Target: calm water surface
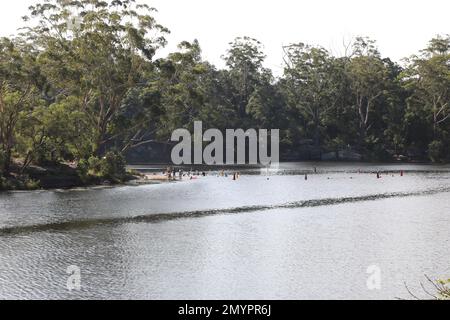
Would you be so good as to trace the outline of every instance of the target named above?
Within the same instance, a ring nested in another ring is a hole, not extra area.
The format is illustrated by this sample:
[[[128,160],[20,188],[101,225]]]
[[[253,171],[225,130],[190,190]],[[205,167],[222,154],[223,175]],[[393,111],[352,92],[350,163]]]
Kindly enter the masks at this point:
[[[404,284],[418,295],[422,295],[421,282],[431,290],[424,275],[437,279],[450,277],[450,167],[418,165],[317,164],[318,174],[311,174],[313,164],[283,164],[278,168],[244,171],[239,181],[211,175],[197,180],[166,184],[97,189],[4,193],[0,195],[0,299],[326,299],[380,299],[410,298]],[[82,290],[70,292],[66,286],[67,279],[66,268],[72,265],[80,266],[82,278]],[[381,289],[372,291],[367,288],[367,267],[377,265],[381,271]],[[385,172],[382,179],[377,180],[373,172],[379,170]],[[399,170],[405,170],[405,175],[400,178]],[[305,172],[309,172],[308,180],[303,179]]]

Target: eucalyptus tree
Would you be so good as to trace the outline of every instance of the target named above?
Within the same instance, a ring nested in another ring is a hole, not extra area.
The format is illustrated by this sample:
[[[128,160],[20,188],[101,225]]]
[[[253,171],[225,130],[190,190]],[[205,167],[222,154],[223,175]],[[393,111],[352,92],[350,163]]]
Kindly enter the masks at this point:
[[[0,41],[0,152],[1,164],[0,171],[5,175],[9,175],[11,169],[11,165],[13,152],[17,148],[18,128],[21,121],[30,117],[34,110],[42,104],[36,82],[39,77],[39,71],[35,66],[36,55],[27,44],[21,41],[2,38]]]
[[[114,142],[119,141],[121,145],[127,145],[135,136],[139,139],[141,135],[134,135],[129,132],[142,130],[142,123],[129,123],[126,131],[117,132],[117,121],[122,121],[125,107],[124,100],[132,90],[147,85],[146,75],[153,66],[152,61],[157,49],[166,44],[164,35],[169,31],[157,23],[153,17],[154,9],[145,4],[139,4],[132,0],[115,0],[111,1],[89,0],[70,1],[66,0],[49,0],[30,7],[30,13],[25,19],[28,25],[23,34],[41,51],[38,61],[42,67],[48,80],[48,92],[54,102],[64,100],[70,97],[76,97],[76,109],[87,114],[90,123],[91,147],[92,154],[101,155]]]
[[[184,41],[178,45],[178,51],[169,54],[167,58],[158,60],[158,66],[160,74],[159,81],[154,84],[161,94],[161,104],[164,110],[161,116],[161,127],[157,134],[161,137],[170,138],[171,132],[178,128],[193,128],[194,121],[200,120],[199,115],[206,102],[207,93],[205,91],[204,82],[204,78],[209,71],[210,66],[202,60],[200,46],[197,40],[191,42]]]
[[[359,120],[360,141],[361,145],[365,144],[368,133],[373,124],[372,117],[378,102],[386,91],[389,79],[386,65],[375,46],[375,42],[369,39],[358,37],[353,46],[354,50],[354,54],[351,58],[348,63],[347,71],[353,96],[354,101],[353,105],[357,113]]]
[[[414,89],[413,94],[409,102],[421,104],[424,109],[428,111],[431,116],[434,134],[437,135],[439,128],[444,126],[450,121],[446,121],[450,118],[450,36],[446,38],[436,38],[431,40],[428,47],[422,51],[422,55],[413,57],[410,61],[411,63],[408,69],[405,73],[407,77],[406,85]]]
[[[158,135],[159,139],[168,139],[176,128],[193,128],[194,121],[202,121],[208,128],[217,128],[224,131],[228,128],[241,126],[242,120],[239,116],[233,103],[236,94],[229,71],[218,70],[210,63],[202,59],[200,45],[197,40],[190,42],[185,41],[179,44],[177,51],[169,54],[167,58],[158,60],[159,81],[154,82],[154,87],[161,95],[161,104],[163,108]]]
[[[409,59],[409,64],[403,75],[404,84],[411,94],[407,101],[410,120],[419,117],[421,122],[426,121],[429,125],[432,141],[428,141],[430,150],[430,156],[435,160],[439,160],[450,155],[448,151],[450,134],[450,36],[440,37],[435,38],[430,41],[428,47],[418,56],[414,56]]]
[[[330,111],[334,109],[338,98],[338,87],[333,76],[335,71],[333,59],[325,49],[318,47],[312,47],[302,43],[298,43],[285,47],[285,60],[284,80],[288,103],[291,108],[297,109],[305,120],[307,127],[312,128],[312,137],[316,147],[320,145],[324,119]]]
[[[247,37],[239,37],[229,44],[230,46],[226,54],[222,57],[225,61],[229,72],[229,76],[234,90],[233,96],[231,98],[232,102],[236,107],[238,115],[241,119],[245,119],[247,115],[246,110],[251,96],[261,82],[262,75],[271,72],[263,67],[263,63],[266,57],[263,51],[263,46],[258,40],[245,36]]]

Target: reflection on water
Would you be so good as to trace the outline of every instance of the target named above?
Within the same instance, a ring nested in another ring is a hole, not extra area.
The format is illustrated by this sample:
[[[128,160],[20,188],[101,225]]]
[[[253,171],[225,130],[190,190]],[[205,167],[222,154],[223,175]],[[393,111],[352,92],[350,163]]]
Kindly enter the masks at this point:
[[[302,174],[312,171],[312,164],[287,164],[278,169],[245,171],[239,181],[214,176],[187,182],[145,186],[90,190],[9,193],[0,195],[0,298],[24,298],[179,299],[280,299],[362,298],[366,299],[408,297],[404,282],[420,294],[420,281],[425,282],[424,273],[437,279],[450,277],[450,171],[448,167],[415,166],[319,165],[317,175],[312,174],[306,182]],[[66,270],[69,265],[78,265],[82,272],[82,290],[70,292],[66,289],[67,277]],[[382,269],[382,290],[368,291],[366,268],[375,264]],[[379,180],[371,173],[379,170],[385,172]],[[399,170],[405,170],[405,177],[400,177]]]

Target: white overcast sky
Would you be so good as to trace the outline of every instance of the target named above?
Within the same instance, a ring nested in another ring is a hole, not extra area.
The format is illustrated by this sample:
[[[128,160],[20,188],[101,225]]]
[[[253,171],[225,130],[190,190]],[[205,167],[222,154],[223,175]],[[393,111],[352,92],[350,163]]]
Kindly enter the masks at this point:
[[[174,51],[180,41],[198,39],[202,47],[204,58],[222,68],[223,63],[220,57],[225,53],[229,42],[238,36],[247,35],[258,39],[264,44],[267,57],[266,66],[272,68],[278,75],[281,71],[282,53],[281,47],[290,43],[303,42],[322,46],[337,53],[342,50],[342,41],[360,35],[366,35],[378,41],[378,45],[383,56],[388,56],[397,61],[416,52],[425,47],[428,41],[437,34],[450,34],[450,0],[444,0],[226,0],[140,0],[158,9],[157,21],[170,29],[169,45],[164,52]],[[0,12],[0,36],[9,36],[22,24],[20,17],[26,14],[28,6],[37,0],[2,0],[2,8]]]

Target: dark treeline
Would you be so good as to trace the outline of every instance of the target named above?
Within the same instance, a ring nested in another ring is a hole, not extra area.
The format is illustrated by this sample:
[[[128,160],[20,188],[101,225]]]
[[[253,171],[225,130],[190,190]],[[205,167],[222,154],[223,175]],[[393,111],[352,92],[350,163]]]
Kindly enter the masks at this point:
[[[262,44],[250,37],[236,38],[223,57],[227,68],[219,69],[202,59],[200,45],[197,41],[180,43],[178,51],[159,59],[154,58],[157,50],[166,45],[165,35],[170,31],[155,21],[152,8],[129,0],[100,1],[96,0],[48,0],[31,7],[22,28],[15,37],[0,39],[0,170],[4,176],[25,173],[30,164],[73,163],[85,174],[106,174],[119,170],[125,154],[132,156],[153,149],[164,150],[173,131],[178,128],[192,129],[194,120],[202,120],[205,128],[279,128],[281,132],[281,151],[283,159],[335,159],[344,154],[365,160],[429,160],[437,162],[450,160],[450,36],[437,36],[418,54],[407,59],[403,67],[380,54],[374,41],[360,36],[345,48],[345,56],[336,57],[323,48],[297,43],[284,48],[284,73],[277,79],[264,65],[265,56]],[[79,18],[73,18],[73,12],[78,12]]]

